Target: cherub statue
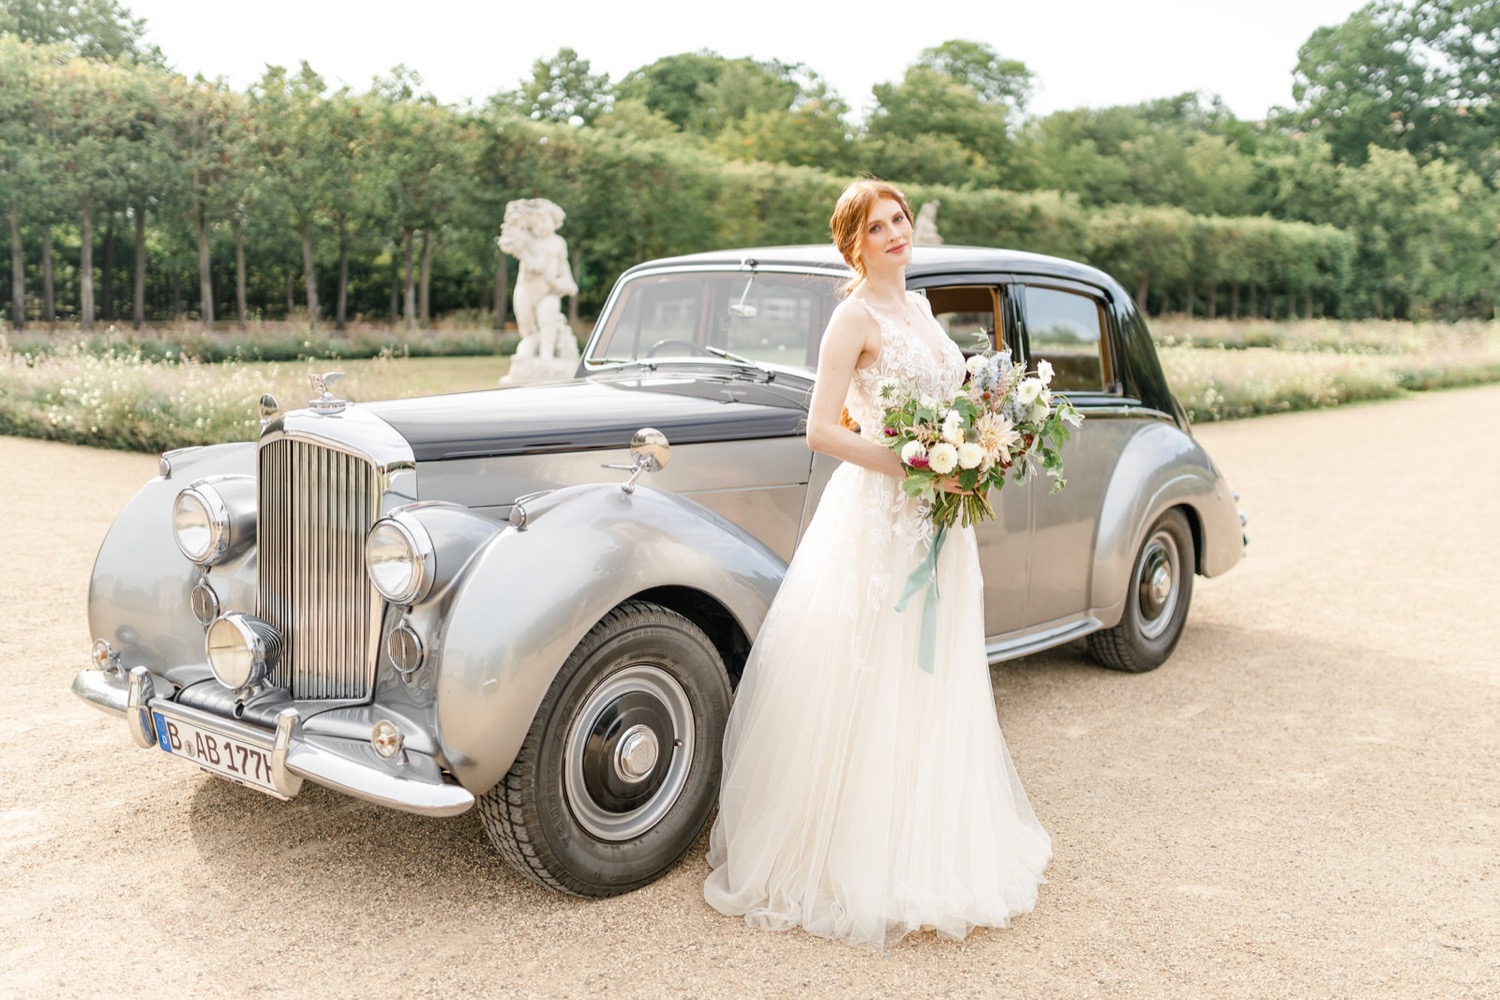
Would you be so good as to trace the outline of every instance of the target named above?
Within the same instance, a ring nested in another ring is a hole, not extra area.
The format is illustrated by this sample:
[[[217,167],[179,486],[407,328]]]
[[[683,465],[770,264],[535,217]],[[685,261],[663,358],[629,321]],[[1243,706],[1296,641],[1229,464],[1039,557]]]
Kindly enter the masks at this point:
[[[513,298],[514,311],[521,339],[515,359],[577,359],[577,345],[561,306],[561,297],[578,293],[570,268],[566,241],[556,233],[566,219],[563,210],[550,200],[537,198],[511,201],[507,204],[502,229],[496,243],[502,251],[517,258],[521,264]]]
[[[918,211],[914,226],[913,243],[920,245],[941,245],[944,241],[938,232],[936,222],[936,213],[941,201],[935,199],[923,204]]]

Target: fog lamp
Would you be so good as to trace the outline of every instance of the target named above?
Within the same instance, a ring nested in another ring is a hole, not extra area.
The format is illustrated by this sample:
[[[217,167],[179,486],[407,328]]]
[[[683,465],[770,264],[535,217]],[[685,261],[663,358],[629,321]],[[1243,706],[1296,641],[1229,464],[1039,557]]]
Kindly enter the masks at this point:
[[[371,728],[371,744],[377,755],[385,759],[393,758],[401,751],[404,741],[398,729],[394,723],[388,720],[380,720]]]
[[[206,654],[211,670],[220,683],[231,689],[240,689],[260,683],[274,668],[278,660],[282,642],[281,635],[274,626],[254,616],[241,613],[232,613],[218,618],[209,627],[205,639]]]

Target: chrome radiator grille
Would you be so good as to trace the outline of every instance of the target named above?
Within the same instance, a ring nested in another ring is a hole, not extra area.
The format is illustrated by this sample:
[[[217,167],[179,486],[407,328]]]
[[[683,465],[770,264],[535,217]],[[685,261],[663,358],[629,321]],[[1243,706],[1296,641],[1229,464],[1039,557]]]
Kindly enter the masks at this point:
[[[299,439],[284,438],[264,443],[259,451],[258,564],[259,616],[279,629],[285,639],[281,659],[270,680],[300,699],[364,699],[372,689],[381,602],[367,577],[363,545],[365,534],[379,513],[380,487],[374,466],[366,459]]]

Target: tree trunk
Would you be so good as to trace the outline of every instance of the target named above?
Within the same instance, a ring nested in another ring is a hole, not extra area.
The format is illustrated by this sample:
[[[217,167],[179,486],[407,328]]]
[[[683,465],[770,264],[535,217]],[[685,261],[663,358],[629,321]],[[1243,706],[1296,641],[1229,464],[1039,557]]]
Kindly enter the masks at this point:
[[[1186,288],[1185,307],[1184,311],[1187,319],[1191,320],[1194,315],[1195,301],[1195,281],[1189,280]]]
[[[393,329],[399,320],[400,306],[400,266],[397,254],[393,251],[391,255],[390,286],[388,316],[388,322]]]
[[[1135,299],[1138,309],[1143,315],[1147,313],[1147,300],[1149,289],[1149,275],[1142,275],[1138,281],[1135,295]]]
[[[237,214],[233,221],[233,236],[235,256],[236,280],[236,306],[238,323],[242,328],[247,320],[247,287],[246,265],[243,234],[243,221]]]
[[[349,260],[349,244],[347,218],[340,217],[338,224],[339,268],[336,306],[335,329],[340,332],[347,331],[347,303]]]
[[[114,298],[113,275],[114,242],[115,242],[113,213],[111,213],[103,243],[103,257],[101,271],[101,318],[108,323],[115,319],[113,302]]]
[[[53,254],[52,226],[48,223],[43,225],[42,255],[43,277],[43,319],[49,325],[54,324],[56,316],[55,303],[55,280]]]
[[[1240,285],[1239,281],[1231,284],[1230,315],[1230,321],[1238,319],[1239,315]]]
[[[404,314],[406,330],[411,331],[416,328],[416,315],[414,264],[414,232],[406,229],[403,242],[404,268]]]
[[[568,317],[570,324],[570,331],[577,329],[579,320],[578,294],[576,292],[569,296]],[[581,246],[574,248],[572,264],[572,275],[576,284],[581,283],[582,265]]]
[[[310,327],[315,327],[319,317],[319,309],[311,230],[307,223],[303,222],[299,226],[302,245],[308,318]]]
[[[184,307],[183,303],[181,273],[180,269],[174,267],[172,271],[172,317],[175,322],[181,322],[184,315]]]
[[[502,250],[498,254],[497,269],[494,281],[494,330],[503,332],[507,321],[509,292],[508,287],[508,268],[507,255]]]
[[[1211,283],[1207,292],[1205,305],[1206,309],[1206,317],[1210,320],[1216,319],[1217,303],[1217,283]]]
[[[1258,304],[1257,299],[1257,285],[1253,282],[1248,283],[1248,294],[1247,315],[1252,318],[1259,318]]]
[[[92,330],[95,322],[95,292],[93,272],[93,252],[92,207],[90,198],[86,196],[80,199],[80,225],[81,229],[80,264],[80,291],[79,312],[82,330]]]
[[[211,258],[207,224],[203,205],[199,203],[194,205],[193,216],[198,245],[198,263],[200,294],[200,314],[205,332],[213,332],[214,305],[211,269]]]
[[[431,266],[437,237],[429,231],[423,231],[422,246],[418,311],[419,318],[424,329],[430,327],[430,304]]]
[[[284,277],[284,288],[286,300],[286,315],[288,320],[290,320],[295,311],[294,290],[294,281],[292,275],[288,272]]]
[[[19,207],[17,202],[11,201],[8,208],[8,213],[11,245],[12,297],[10,316],[13,328],[18,331],[24,330],[26,323],[25,292],[25,268],[24,251],[19,220]]]
[[[134,257],[132,307],[132,324],[134,329],[140,330],[144,325],[146,269],[146,211],[143,206],[136,208],[134,215]]]

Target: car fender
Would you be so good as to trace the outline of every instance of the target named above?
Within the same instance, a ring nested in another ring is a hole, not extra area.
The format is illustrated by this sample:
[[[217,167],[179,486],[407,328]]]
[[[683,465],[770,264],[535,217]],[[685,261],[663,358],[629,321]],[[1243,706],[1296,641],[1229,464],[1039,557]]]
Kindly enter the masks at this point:
[[[610,609],[644,591],[670,586],[695,589],[718,601],[753,640],[787,567],[768,547],[735,525],[683,496],[640,487],[628,493],[616,483],[564,488],[524,504],[526,526],[506,528],[474,556],[451,592],[437,664],[436,702],[438,737],[450,770],[472,793],[481,794],[497,783],[510,768],[546,692],[567,656]]]
[[[204,662],[203,628],[192,615],[189,595],[201,571],[179,551],[172,534],[172,507],[178,493],[195,480],[210,476],[255,474],[255,443],[244,442],[173,451],[163,458],[165,474],[153,477],[135,494],[108,529],[95,558],[89,589],[88,618],[92,637],[106,639],[119,654],[125,671],[139,664],[158,675],[168,674],[174,667]],[[216,586],[254,586],[254,573],[232,572],[228,567],[214,570]],[[253,555],[241,558],[240,562],[253,562]]]
[[[1196,440],[1168,422],[1153,422],[1142,427],[1128,442],[1117,463],[1101,509],[1095,543],[1095,558],[1090,605],[1102,612],[1101,619],[1107,627],[1116,623],[1124,606],[1132,567],[1149,528],[1162,513],[1175,506],[1188,507],[1195,534],[1205,551],[1199,551],[1197,568],[1218,566],[1210,558],[1230,547],[1224,534],[1227,517],[1235,522],[1233,542],[1239,545],[1238,522],[1231,496],[1216,468]]]

